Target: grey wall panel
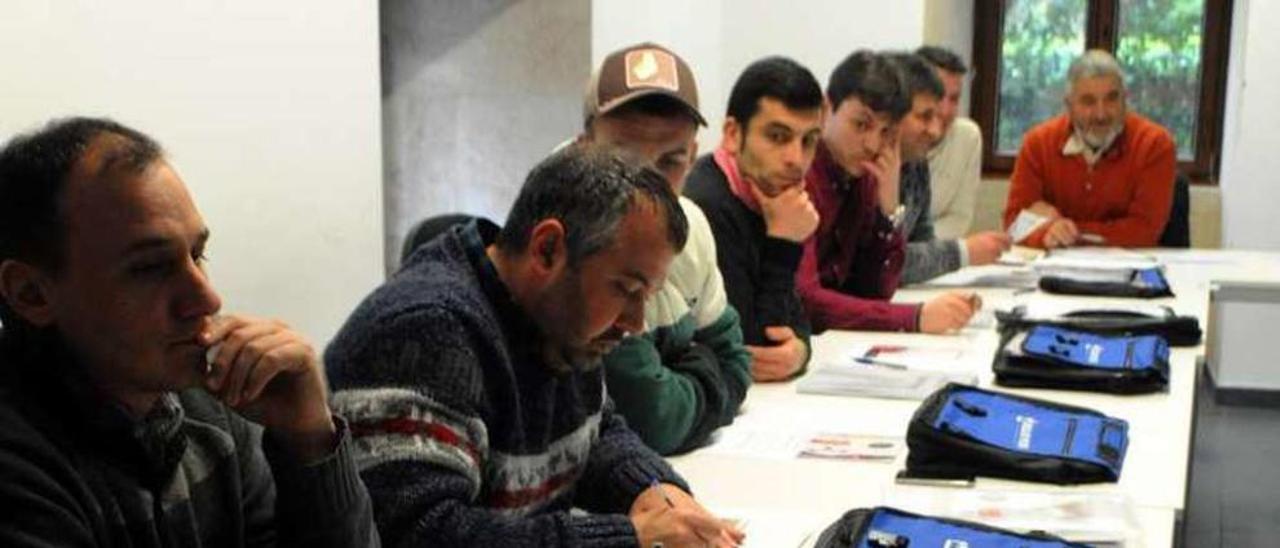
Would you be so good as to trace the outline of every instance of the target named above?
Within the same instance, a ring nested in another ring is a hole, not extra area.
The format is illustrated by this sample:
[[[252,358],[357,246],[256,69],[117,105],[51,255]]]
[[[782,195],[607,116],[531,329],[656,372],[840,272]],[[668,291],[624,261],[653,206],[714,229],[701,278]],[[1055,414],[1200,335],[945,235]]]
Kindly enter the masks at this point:
[[[400,244],[407,230],[422,217],[460,211],[502,221],[527,171],[559,143],[576,134],[581,125],[582,92],[590,70],[590,0],[382,0],[381,6],[385,229],[385,255],[388,272],[397,267]]]

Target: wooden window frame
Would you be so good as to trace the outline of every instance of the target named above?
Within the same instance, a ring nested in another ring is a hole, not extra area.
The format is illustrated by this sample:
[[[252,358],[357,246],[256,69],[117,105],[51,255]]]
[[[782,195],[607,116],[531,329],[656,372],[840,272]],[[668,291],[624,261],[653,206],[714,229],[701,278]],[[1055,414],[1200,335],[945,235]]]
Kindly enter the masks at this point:
[[[1201,58],[1200,98],[1194,157],[1190,160],[1178,160],[1178,169],[1198,184],[1216,184],[1219,167],[1230,40],[1230,31],[1233,0],[1206,0]],[[971,114],[981,128],[984,140],[983,153],[984,172],[1007,176],[1013,169],[1015,155],[999,154],[996,149],[996,118],[998,114],[1000,57],[1007,0],[985,0],[975,2],[975,22],[973,52],[973,81],[971,87]],[[1118,17],[1118,0],[1088,0],[1085,39],[1086,48],[1097,48],[1115,52]]]

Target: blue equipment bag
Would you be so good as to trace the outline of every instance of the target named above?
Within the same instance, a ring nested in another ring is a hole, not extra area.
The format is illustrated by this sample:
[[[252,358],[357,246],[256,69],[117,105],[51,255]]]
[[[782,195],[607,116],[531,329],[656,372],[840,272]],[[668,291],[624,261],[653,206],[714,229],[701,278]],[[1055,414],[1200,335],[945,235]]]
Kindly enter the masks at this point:
[[[1180,316],[1167,306],[1160,306],[1157,311],[1147,313],[1124,310],[1092,309],[1075,310],[1052,317],[1028,317],[1026,306],[1020,305],[1007,311],[998,309],[995,313],[999,330],[1003,332],[1009,329],[1025,329],[1038,325],[1050,325],[1087,331],[1099,334],[1132,335],[1160,335],[1173,347],[1196,346],[1200,344],[1202,333],[1198,319],[1193,316]]]
[[[822,532],[814,548],[1034,548],[1085,548],[1085,545],[1069,542],[1044,533],[1021,534],[968,521],[923,516],[888,507],[877,507],[869,509],[857,509],[849,511]]]
[[[1120,475],[1128,443],[1128,423],[1092,410],[951,383],[928,397],[916,411],[908,427],[907,442],[909,449],[906,472],[909,476],[933,478],[969,478],[983,476],[1062,484],[1116,482]]]
[[[1097,281],[1086,281],[1063,276],[1042,276],[1039,281],[1039,288],[1047,293],[1119,297],[1147,298],[1170,297],[1174,296],[1161,267],[1134,270],[1127,282]]]
[[[1124,336],[1100,334],[1048,325],[1034,325],[1026,329],[1007,329],[1002,332],[1001,342],[993,363],[996,383],[1004,386],[1069,389],[1125,394],[1151,393],[1166,390],[1169,380],[1169,345],[1162,337],[1155,335]]]

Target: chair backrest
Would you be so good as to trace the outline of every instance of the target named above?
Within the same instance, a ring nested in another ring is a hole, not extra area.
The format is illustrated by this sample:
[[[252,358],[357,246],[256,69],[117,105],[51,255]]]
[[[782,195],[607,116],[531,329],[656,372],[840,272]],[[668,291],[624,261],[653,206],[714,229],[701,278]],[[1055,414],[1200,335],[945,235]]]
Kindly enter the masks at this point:
[[[1177,173],[1174,182],[1174,193],[1169,217],[1164,230],[1159,240],[1159,247],[1182,248],[1190,248],[1190,231],[1189,227],[1190,203],[1189,191],[1190,183],[1189,177],[1182,173]]]
[[[409,230],[403,243],[400,258],[402,264],[418,248],[456,225],[467,223],[477,218],[471,215],[458,213],[449,213],[426,218],[420,221]]]

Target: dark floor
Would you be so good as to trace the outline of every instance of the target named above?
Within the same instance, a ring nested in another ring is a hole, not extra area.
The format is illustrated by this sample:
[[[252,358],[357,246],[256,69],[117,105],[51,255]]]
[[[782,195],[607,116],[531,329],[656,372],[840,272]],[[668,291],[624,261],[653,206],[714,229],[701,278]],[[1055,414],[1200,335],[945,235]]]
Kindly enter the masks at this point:
[[[1191,548],[1229,547],[1280,547],[1280,409],[1220,405],[1214,402],[1212,383],[1207,377],[1202,377],[1198,394],[1196,431],[1189,497],[1182,545]]]

